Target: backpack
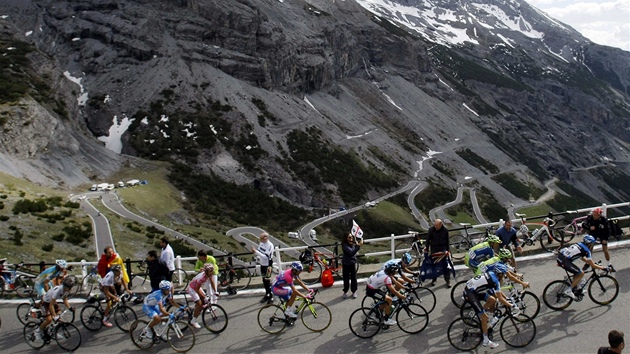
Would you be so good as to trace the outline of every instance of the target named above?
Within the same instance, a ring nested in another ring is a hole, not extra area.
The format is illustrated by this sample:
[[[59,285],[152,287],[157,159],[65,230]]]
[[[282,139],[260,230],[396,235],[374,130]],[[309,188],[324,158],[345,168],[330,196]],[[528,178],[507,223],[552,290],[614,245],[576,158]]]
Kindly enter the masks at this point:
[[[331,270],[327,268],[328,269],[323,270],[321,277],[321,283],[323,287],[330,287],[334,284],[334,280],[332,271]]]
[[[313,261],[313,256],[311,251],[307,248],[301,253],[299,259],[301,263],[309,263]]]
[[[613,236],[618,239],[623,235],[623,232],[621,228],[618,224],[618,220],[608,220],[608,226],[610,234],[610,236]]]

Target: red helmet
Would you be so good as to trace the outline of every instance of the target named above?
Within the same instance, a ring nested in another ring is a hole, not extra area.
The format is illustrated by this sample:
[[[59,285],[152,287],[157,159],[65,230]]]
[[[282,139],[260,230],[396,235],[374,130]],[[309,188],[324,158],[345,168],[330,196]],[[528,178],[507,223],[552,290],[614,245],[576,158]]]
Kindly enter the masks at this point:
[[[595,214],[599,214],[600,216],[603,212],[602,209],[598,207],[598,208],[593,209],[592,213]]]

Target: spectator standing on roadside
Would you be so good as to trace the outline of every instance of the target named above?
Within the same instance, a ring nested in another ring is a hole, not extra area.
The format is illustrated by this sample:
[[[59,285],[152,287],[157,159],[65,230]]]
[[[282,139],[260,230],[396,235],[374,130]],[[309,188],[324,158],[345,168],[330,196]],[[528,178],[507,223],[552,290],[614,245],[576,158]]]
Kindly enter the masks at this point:
[[[175,258],[173,250],[170,245],[167,237],[162,237],[160,241],[160,245],[162,249],[161,253],[160,258],[167,266],[169,270],[169,273],[166,280],[172,283],[172,276],[175,269],[175,264],[174,262]]]
[[[347,293],[349,288],[352,292],[352,298],[356,300],[357,296],[356,292],[358,288],[356,272],[357,254],[363,244],[363,238],[359,239],[358,244],[354,236],[350,233],[346,233],[343,238],[342,245],[343,254],[342,259],[343,289],[343,298],[347,299]]]
[[[210,281],[206,283],[207,285],[208,295],[210,296],[210,300],[212,304],[216,304],[217,300],[218,292],[218,278],[219,268],[216,259],[212,255],[208,255],[205,250],[199,250],[197,253],[197,257],[198,259],[195,265],[195,270],[198,274],[202,270],[205,264],[212,264],[214,267],[213,273],[211,277],[213,281],[211,283]]]
[[[610,347],[600,347],[597,353],[600,354],[621,354],[625,346],[624,337],[624,333],[620,331],[615,330],[611,330],[608,335],[608,339]]]
[[[510,249],[510,244],[513,246],[514,250],[520,254],[522,252],[522,248],[519,243],[517,236],[517,232],[512,226],[512,221],[508,219],[505,222],[503,226],[498,229],[494,234],[499,237],[501,241],[500,248],[505,248]],[[514,252],[512,252],[512,265],[516,268],[516,262],[514,256]]]
[[[610,235],[610,231],[608,227],[608,223],[607,218],[603,216],[603,212],[601,208],[595,208],[582,224],[582,228],[589,234],[595,238],[600,240],[606,261],[608,261],[608,265],[611,265],[610,260],[610,256],[608,250],[608,240]]]
[[[104,248],[104,252],[101,256],[97,265],[97,270],[102,279],[103,279],[110,270],[112,266],[117,265],[121,267],[122,278],[127,285],[130,280],[126,267],[123,260],[121,256],[114,251],[112,246],[107,246]],[[122,294],[122,288],[120,283],[116,283],[115,287],[117,294]]]
[[[169,270],[166,264],[162,260],[158,258],[156,250],[149,250],[148,253],[146,260],[147,260],[147,270],[149,274],[150,282],[152,290],[153,291],[159,290],[159,285],[162,280],[166,280],[169,274]]]
[[[433,226],[429,228],[427,236],[427,246],[425,250],[431,255],[440,252],[447,252],[450,246],[449,241],[449,234],[441,219],[436,219]],[[450,280],[450,271],[448,268],[448,261],[447,257],[442,257],[439,263],[442,267],[444,277],[447,287],[451,287]],[[433,278],[432,281],[431,286],[435,285],[437,278]]]
[[[260,242],[258,248],[252,246],[251,249],[252,253],[259,257],[260,263],[260,269],[263,283],[266,293],[264,297],[259,301],[262,303],[266,302],[271,303],[273,300],[273,294],[271,288],[271,279],[270,279],[273,261],[272,257],[273,255],[274,247],[269,239],[269,235],[265,232],[261,233],[259,238]]]

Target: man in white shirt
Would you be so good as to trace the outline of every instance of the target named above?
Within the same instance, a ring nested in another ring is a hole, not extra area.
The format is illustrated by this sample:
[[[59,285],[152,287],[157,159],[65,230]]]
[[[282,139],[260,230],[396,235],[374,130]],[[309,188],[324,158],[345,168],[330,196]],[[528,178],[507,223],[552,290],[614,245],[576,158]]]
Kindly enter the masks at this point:
[[[273,295],[271,289],[271,280],[270,278],[273,260],[272,259],[274,248],[273,244],[269,241],[269,235],[265,232],[261,233],[259,238],[260,242],[258,249],[253,246],[251,248],[252,253],[259,257],[260,262],[260,266],[263,283],[266,293],[264,297],[259,301],[262,303],[266,302],[271,303],[273,302]]]
[[[172,283],[172,276],[175,269],[175,264],[174,260],[175,258],[174,253],[172,248],[169,244],[167,237],[162,237],[160,243],[162,250],[160,258],[167,266],[169,270],[169,273],[166,280]]]

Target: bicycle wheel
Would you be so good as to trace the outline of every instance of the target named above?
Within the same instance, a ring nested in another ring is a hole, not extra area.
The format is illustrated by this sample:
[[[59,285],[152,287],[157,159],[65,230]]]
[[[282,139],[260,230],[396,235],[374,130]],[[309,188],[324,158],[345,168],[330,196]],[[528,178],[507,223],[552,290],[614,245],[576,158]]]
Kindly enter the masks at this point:
[[[471,242],[467,238],[462,235],[455,235],[450,238],[450,248],[449,248],[452,258],[458,260],[462,260],[465,256],[465,255],[472,246]]]
[[[329,327],[332,321],[332,315],[330,310],[327,306],[322,303],[316,302],[312,302],[304,307],[300,313],[302,322],[306,328],[310,330],[315,332],[319,332],[323,331]]]
[[[451,292],[451,298],[452,302],[456,307],[461,308],[465,301],[464,298],[463,294],[466,286],[467,280],[463,280],[458,282],[452,287]]]
[[[566,243],[571,241],[580,231],[575,223],[572,223],[567,225],[563,228],[564,236],[563,242]]]
[[[544,230],[540,232],[539,239],[540,244],[543,250],[544,250],[551,253],[553,252],[559,247],[558,244],[554,243],[554,237],[550,236],[548,232]]]
[[[506,317],[502,322],[500,326],[500,333],[501,337],[505,343],[513,347],[524,347],[531,343],[534,339],[536,334],[536,327],[534,321],[528,315],[519,314],[518,316],[510,317]]]
[[[32,307],[30,303],[22,303],[17,307],[16,312],[18,319],[21,323],[25,325],[29,322],[38,322],[41,317],[41,310],[37,309],[32,310]]]
[[[124,305],[119,305],[116,309],[113,314],[114,321],[117,327],[124,332],[128,332],[131,324],[137,320],[137,316],[135,312],[131,307]]]
[[[166,333],[167,340],[172,349],[178,352],[186,352],[192,349],[195,343],[195,334],[192,327],[187,323],[183,321],[177,321],[170,325]]]
[[[435,309],[436,303],[436,297],[433,291],[426,287],[417,287],[413,289],[416,297],[413,300],[414,303],[420,305],[426,309],[429,314]]]
[[[76,350],[80,346],[82,342],[82,337],[80,332],[76,326],[70,323],[59,323],[55,328],[52,334],[56,341],[59,346],[63,349],[71,352]]]
[[[213,304],[203,311],[202,316],[203,323],[207,330],[213,333],[219,333],[223,332],[226,328],[228,324],[228,317],[226,312],[220,305]]]
[[[449,341],[452,346],[461,351],[470,351],[478,347],[481,343],[483,339],[483,335],[480,326],[472,326],[468,324],[462,318],[458,318],[449,325],[447,332],[447,336]]]
[[[423,259],[423,252],[416,243],[413,238],[411,239],[403,239],[398,241],[395,246],[395,254],[398,259],[407,251],[411,256],[412,260],[408,267],[409,268],[415,267],[419,267]]]
[[[616,279],[609,275],[601,275],[596,278],[591,280],[588,289],[588,294],[590,299],[597,304],[602,305],[607,305],[611,303],[615,300],[618,295],[619,291],[619,285]]]
[[[237,268],[239,269],[234,269],[234,273],[230,275],[230,284],[232,288],[238,291],[246,289],[250,285],[252,275],[250,270],[247,268]]]
[[[153,339],[156,334],[153,329],[149,329],[152,332],[150,336],[147,336],[145,329],[148,325],[148,321],[144,320],[137,320],[132,323],[129,329],[130,338],[135,346],[140,349],[147,349],[154,345],[154,341]]]
[[[100,275],[96,274],[89,274],[83,279],[80,291],[80,293],[85,295],[89,297],[94,289],[98,290],[100,281],[101,279]]]
[[[361,308],[354,311],[349,318],[349,326],[352,333],[361,338],[370,338],[376,335],[380,331],[381,325],[381,316],[380,311],[376,308]]]
[[[518,297],[515,299],[517,305],[522,312],[520,313],[528,316],[533,319],[536,318],[540,310],[540,299],[533,293],[529,291],[525,291],[520,293]]]
[[[317,283],[321,280],[322,266],[319,262],[314,261],[311,263],[303,263],[303,270],[300,274],[300,278],[304,283],[308,285],[312,285]]]
[[[70,291],[68,293],[68,298],[72,298],[76,297],[78,293],[81,286],[80,287],[80,283],[78,279],[75,275],[69,275],[68,278],[72,278],[74,280],[73,284],[74,284]]]
[[[32,296],[34,292],[34,283],[32,277],[22,276],[18,276],[15,280],[14,284],[15,286],[15,291],[18,296],[22,298],[26,298]]]
[[[6,282],[4,277],[0,275],[0,299],[3,296]]]
[[[176,268],[173,272],[172,278],[172,282],[174,290],[177,291],[186,289],[188,285],[190,279],[188,273],[184,270],[180,268]]]
[[[421,306],[417,304],[408,304],[398,310],[396,317],[397,325],[403,332],[411,334],[416,334],[424,330],[428,324],[429,318],[428,312]]]
[[[460,316],[468,325],[473,326],[478,326],[480,325],[480,321],[474,309],[473,309],[471,304],[467,302],[465,302],[460,309]],[[489,319],[493,318],[492,317],[492,312],[488,312]]]
[[[543,300],[546,305],[550,308],[554,310],[562,310],[568,307],[572,303],[573,299],[563,293],[571,284],[563,280],[555,280],[548,284],[545,288],[543,292]]]
[[[64,312],[59,313],[60,317],[59,321],[63,323],[70,323],[74,322],[76,309],[75,311],[72,311],[68,309],[67,311],[62,311]]]
[[[91,331],[95,331],[99,330],[102,326],[103,315],[100,309],[96,306],[90,305],[86,305],[88,306],[84,306],[80,313],[81,322],[85,328]]]
[[[29,322],[24,326],[23,333],[24,339],[29,346],[35,349],[39,349],[43,347],[45,343],[43,339],[37,339],[35,334],[35,330],[39,328],[39,323],[33,322]]]
[[[261,329],[268,333],[275,334],[280,333],[285,327],[287,323],[285,318],[284,311],[279,305],[269,304],[262,307],[259,311],[257,317],[258,323]]]

